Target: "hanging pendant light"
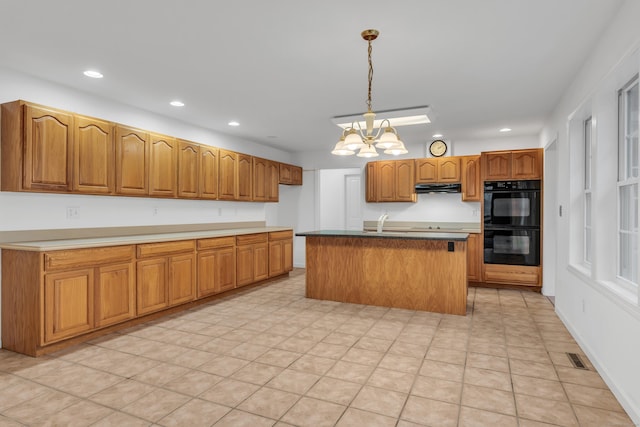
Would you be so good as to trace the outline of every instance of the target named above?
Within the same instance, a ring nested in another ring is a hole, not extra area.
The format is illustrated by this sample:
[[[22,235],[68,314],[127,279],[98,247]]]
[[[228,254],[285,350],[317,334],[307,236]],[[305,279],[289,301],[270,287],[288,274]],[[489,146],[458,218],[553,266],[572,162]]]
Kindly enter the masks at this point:
[[[383,120],[378,129],[374,128],[374,120],[376,115],[372,110],[372,102],[371,98],[373,73],[372,56],[372,41],[378,37],[379,33],[376,29],[368,29],[361,33],[362,38],[368,43],[368,63],[369,67],[368,80],[367,112],[363,114],[365,123],[365,128],[363,129],[359,122],[353,122],[350,127],[344,130],[339,142],[335,146],[331,154],[338,155],[352,155],[358,150],[357,156],[369,158],[378,156],[377,148],[383,149],[385,154],[390,154],[394,155],[405,154],[408,152],[399,137],[396,131],[391,125],[388,119]]]

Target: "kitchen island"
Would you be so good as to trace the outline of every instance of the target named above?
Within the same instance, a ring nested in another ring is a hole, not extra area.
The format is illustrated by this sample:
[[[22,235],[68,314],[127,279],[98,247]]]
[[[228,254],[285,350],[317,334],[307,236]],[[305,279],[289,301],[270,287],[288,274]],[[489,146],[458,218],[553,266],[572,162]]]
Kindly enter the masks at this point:
[[[307,298],[417,310],[459,315],[466,315],[467,285],[467,233],[382,232],[364,231],[314,231],[295,234],[306,238],[306,294]]]

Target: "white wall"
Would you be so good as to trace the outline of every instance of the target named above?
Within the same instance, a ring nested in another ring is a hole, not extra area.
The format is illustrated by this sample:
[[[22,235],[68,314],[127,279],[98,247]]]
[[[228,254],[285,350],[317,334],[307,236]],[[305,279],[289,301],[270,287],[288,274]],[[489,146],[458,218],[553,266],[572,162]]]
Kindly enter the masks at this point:
[[[636,51],[640,45],[640,2],[629,0],[624,3],[616,17],[593,49],[592,54],[570,88],[565,93],[541,135],[541,144],[545,145],[558,138],[558,168],[556,181],[558,204],[563,207],[563,215],[557,218],[557,234],[550,234],[545,229],[544,240],[557,240],[556,303],[556,311],[598,370],[636,424],[640,424],[640,370],[638,360],[640,353],[640,309],[637,295],[622,292],[620,287],[614,284],[616,244],[615,232],[616,200],[615,193],[617,142],[617,89],[640,70],[640,56]],[[580,239],[576,238],[576,226],[581,216],[576,179],[581,179],[580,161],[573,161],[581,152],[579,139],[570,139],[568,122],[573,112],[582,111],[587,103],[595,121],[594,220],[594,258],[591,269],[579,264]]]

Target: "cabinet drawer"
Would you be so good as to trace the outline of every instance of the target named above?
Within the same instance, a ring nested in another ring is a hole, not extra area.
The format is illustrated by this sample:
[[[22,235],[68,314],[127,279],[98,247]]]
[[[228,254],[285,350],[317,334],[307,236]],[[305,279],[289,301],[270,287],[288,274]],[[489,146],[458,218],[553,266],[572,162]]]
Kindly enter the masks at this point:
[[[236,245],[244,245],[258,243],[262,243],[267,242],[268,233],[259,233],[255,234],[251,234],[241,235],[236,236]]]
[[[182,241],[166,242],[137,245],[137,254],[138,258],[177,253],[193,251],[195,250],[195,240],[189,240],[187,241]]]
[[[269,232],[268,235],[270,241],[277,240],[281,240],[292,239],[293,237],[293,231],[291,230],[285,230],[287,231]]]
[[[540,286],[540,271],[539,267],[515,266],[498,265],[490,264],[484,264],[484,281],[490,283],[519,284],[531,286]]]
[[[212,248],[226,247],[235,245],[235,236],[228,236],[230,237],[225,237],[205,239],[201,239],[197,241],[197,249],[200,250]]]
[[[86,267],[132,260],[135,257],[134,246],[124,246],[97,248],[78,249],[49,252],[44,254],[44,263],[46,271],[59,270],[80,267]]]

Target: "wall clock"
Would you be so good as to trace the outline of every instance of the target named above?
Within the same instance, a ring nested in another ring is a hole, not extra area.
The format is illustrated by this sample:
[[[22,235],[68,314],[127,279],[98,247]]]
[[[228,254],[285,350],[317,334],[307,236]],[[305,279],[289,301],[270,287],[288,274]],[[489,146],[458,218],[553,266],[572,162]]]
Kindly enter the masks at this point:
[[[442,140],[435,140],[429,144],[429,153],[434,157],[440,157],[444,155],[447,151],[447,144]]]

